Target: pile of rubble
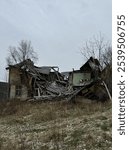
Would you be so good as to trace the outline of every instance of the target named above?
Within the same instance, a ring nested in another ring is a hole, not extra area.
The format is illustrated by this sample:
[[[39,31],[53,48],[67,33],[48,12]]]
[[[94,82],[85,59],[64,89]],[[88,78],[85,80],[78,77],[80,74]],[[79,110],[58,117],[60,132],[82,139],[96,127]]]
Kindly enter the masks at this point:
[[[28,92],[26,99],[31,100],[58,100],[65,99],[70,100],[74,99],[77,95],[81,95],[87,98],[92,99],[96,99],[101,100],[108,99],[108,96],[110,96],[108,89],[104,83],[99,77],[98,74],[100,73],[98,60],[97,62],[94,58],[90,58],[87,63],[78,70],[77,71],[69,72],[69,76],[68,76],[67,80],[66,80],[64,75],[59,72],[59,68],[56,66],[47,66],[39,67],[35,66],[31,60],[25,60],[25,61],[15,65],[10,66],[6,69],[9,69],[10,73],[8,74],[10,75],[9,79],[10,89],[12,88],[11,84],[16,85],[21,84],[19,85],[24,85],[25,88],[26,86],[27,94]],[[87,77],[83,77],[83,79],[79,78],[85,75]],[[74,80],[77,85],[74,85],[74,83],[72,83]],[[12,77],[17,76],[17,81],[16,79]],[[14,74],[18,73],[15,76]],[[82,85],[82,81],[84,81],[83,83]],[[85,70],[86,67],[86,72]],[[70,80],[71,77],[71,82]],[[11,94],[11,89],[10,92]]]

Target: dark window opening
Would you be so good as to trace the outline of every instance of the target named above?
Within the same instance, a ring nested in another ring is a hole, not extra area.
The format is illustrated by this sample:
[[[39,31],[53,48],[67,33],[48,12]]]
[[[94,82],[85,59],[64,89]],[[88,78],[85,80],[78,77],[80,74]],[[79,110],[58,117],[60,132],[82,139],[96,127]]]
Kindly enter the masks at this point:
[[[39,90],[39,88],[35,88],[35,96],[39,96],[40,95]]]
[[[21,96],[22,92],[22,86],[17,85],[16,88],[16,96]]]

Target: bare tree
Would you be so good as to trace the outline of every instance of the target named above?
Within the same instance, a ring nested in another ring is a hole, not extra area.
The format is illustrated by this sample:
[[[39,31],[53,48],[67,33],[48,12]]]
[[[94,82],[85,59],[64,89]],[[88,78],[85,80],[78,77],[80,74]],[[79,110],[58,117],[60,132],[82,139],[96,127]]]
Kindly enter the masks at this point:
[[[19,44],[19,46],[18,47],[12,46],[9,47],[9,54],[7,58],[6,59],[8,65],[13,65],[17,63],[19,63],[25,60],[30,59],[34,62],[36,62],[38,60],[37,53],[36,53],[31,45],[31,42],[30,41],[22,40]]]
[[[106,47],[106,48],[102,56],[102,61],[105,67],[106,66],[112,65],[112,48],[113,47],[110,46]]]
[[[98,59],[100,63],[101,67],[101,68],[105,68],[104,67],[106,64],[107,63],[103,61],[105,61],[104,57],[108,63],[110,61],[107,59],[111,59],[112,54],[111,51],[112,50],[110,45],[108,41],[105,40],[104,35],[103,37],[101,33],[97,34],[99,35],[93,36],[93,38],[85,42],[85,46],[82,48],[81,53],[87,61],[91,56]],[[111,52],[108,52],[109,51]]]

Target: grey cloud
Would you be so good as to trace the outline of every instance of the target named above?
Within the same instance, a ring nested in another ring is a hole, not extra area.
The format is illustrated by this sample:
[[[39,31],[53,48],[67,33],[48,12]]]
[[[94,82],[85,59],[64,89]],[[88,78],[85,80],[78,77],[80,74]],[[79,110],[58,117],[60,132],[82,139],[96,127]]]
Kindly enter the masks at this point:
[[[7,50],[10,45],[17,45],[18,42],[23,39],[31,40],[33,46],[36,50],[39,56],[39,65],[58,65],[62,71],[69,70],[73,68],[78,68],[84,61],[79,53],[82,43],[95,34],[97,34],[99,31],[105,34],[108,39],[111,40],[111,0],[104,0],[106,1],[100,0],[99,1],[93,0],[61,0],[0,0],[0,33],[1,37],[0,42],[0,51],[2,55],[0,58],[0,80],[4,79],[4,69],[6,65],[5,58],[7,55]]]

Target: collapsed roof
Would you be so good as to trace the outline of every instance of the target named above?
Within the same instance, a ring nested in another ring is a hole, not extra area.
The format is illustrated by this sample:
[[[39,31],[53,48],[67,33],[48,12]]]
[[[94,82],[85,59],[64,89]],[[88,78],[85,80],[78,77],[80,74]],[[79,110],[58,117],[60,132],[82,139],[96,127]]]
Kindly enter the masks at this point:
[[[64,76],[59,72],[59,68],[56,66],[45,66],[39,67],[35,66],[33,62],[29,59],[15,65],[11,65],[5,69],[8,69],[15,68],[19,70],[22,75],[21,74],[21,79],[22,83],[20,84],[24,84],[26,85],[29,92],[28,98],[39,99],[45,100],[46,99],[48,100],[66,98],[70,100],[80,93],[86,96],[90,95],[87,93],[90,91],[91,88],[92,90],[91,98],[94,95],[95,98],[97,98],[97,92],[93,91],[94,88],[93,88],[96,84],[96,81],[90,82],[89,83],[89,84],[84,85],[75,89],[65,80],[64,81]],[[80,69],[80,71],[83,71],[92,70],[93,72],[97,70],[98,71],[100,71],[99,65],[100,67],[100,65],[98,60],[93,58],[94,57],[90,57],[90,58]],[[100,80],[98,83],[97,81],[97,87],[101,84]],[[102,88],[99,89],[102,90]]]

